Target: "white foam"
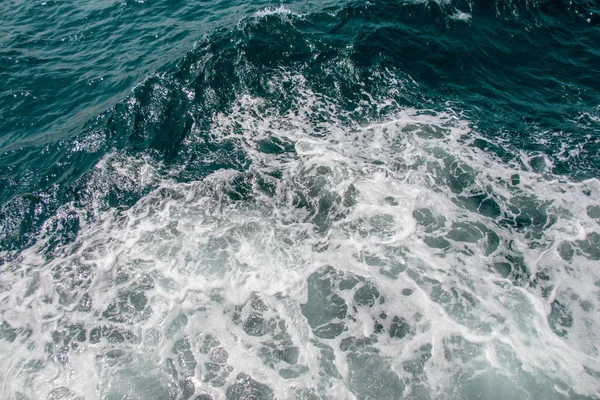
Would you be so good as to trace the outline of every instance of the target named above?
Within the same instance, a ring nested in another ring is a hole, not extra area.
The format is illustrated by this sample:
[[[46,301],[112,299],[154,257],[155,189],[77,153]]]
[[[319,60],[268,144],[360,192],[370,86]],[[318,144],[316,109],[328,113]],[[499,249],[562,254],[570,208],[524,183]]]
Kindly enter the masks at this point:
[[[462,21],[467,22],[472,18],[472,15],[470,13],[466,13],[461,11],[457,11],[452,17],[453,19]]]
[[[302,14],[299,14],[283,5],[279,5],[281,6],[273,7],[267,7],[258,11],[257,11],[253,14],[257,17],[262,17],[270,15],[282,15],[280,14],[288,15],[292,15],[299,16]]]
[[[281,80],[294,80],[298,107],[283,116],[259,99],[241,95],[231,113],[213,118],[213,141],[236,140],[253,163],[248,173],[220,170],[197,182],[178,183],[157,172],[165,168],[151,159],[112,152],[98,164],[90,189],[94,219],[83,222],[76,242],[65,247],[50,262],[41,257],[43,241],[25,252],[0,276],[2,320],[18,331],[15,341],[0,340],[0,349],[10,355],[0,369],[3,396],[11,396],[29,386],[30,398],[44,398],[61,386],[87,398],[125,390],[143,391],[152,383],[177,385],[167,366],[170,357],[183,380],[190,353],[197,364],[189,378],[197,389],[221,399],[240,371],[269,386],[278,398],[292,398],[296,389],[311,388],[326,396],[352,398],[353,385],[348,379],[353,370],[340,346],[344,338],[372,336],[376,319],[388,326],[393,317],[403,318],[411,330],[402,340],[383,332],[371,346],[394,373],[410,383],[405,395],[418,388],[406,364],[414,361],[424,345],[431,345],[431,357],[424,362],[423,379],[433,398],[457,392],[457,379],[468,373],[474,379],[493,372],[505,376],[527,391],[551,381],[558,391],[598,396],[599,381],[583,369],[600,371],[598,344],[600,302],[597,263],[578,243],[598,231],[598,223],[585,213],[600,195],[600,181],[575,182],[507,164],[468,144],[478,135],[457,115],[407,109],[398,111],[393,118],[365,126],[355,124],[329,99],[309,91],[301,76],[281,75]],[[353,319],[344,320],[347,330],[334,339],[319,339],[308,324],[300,305],[307,302],[307,278],[325,265],[366,278],[376,286],[386,301],[353,310],[355,291],[335,292],[345,299]],[[285,322],[287,339],[248,335],[243,324],[254,311],[250,300],[257,294],[265,304],[264,319]],[[548,221],[518,224],[486,215],[466,206],[462,198],[486,192],[506,216],[528,213]],[[278,372],[291,366],[281,361],[265,361],[261,350],[269,345],[299,347],[298,364],[308,367],[298,378],[284,379]],[[110,185],[142,192],[156,186],[127,211],[107,210],[103,198]],[[220,367],[222,386],[210,377],[210,352],[200,351],[209,334],[217,339],[230,356]],[[547,320],[557,299],[572,317],[566,336],[558,337]],[[322,354],[315,341],[331,346],[342,379],[327,378],[319,364]],[[259,151],[258,142],[274,138],[292,143],[296,151],[269,155]],[[241,178],[251,187],[249,199],[234,202],[228,196]],[[511,265],[513,272],[524,266],[528,270],[505,278],[491,266],[499,262]],[[65,340],[69,328],[78,325],[86,328],[86,341]],[[46,360],[48,343],[54,355],[35,372],[24,367],[39,359]],[[433,219],[429,226],[418,222],[414,211],[428,209]],[[97,341],[89,341],[93,329],[101,327],[106,334]],[[559,254],[566,241],[574,248],[570,259]],[[270,179],[276,190],[267,194],[259,180]],[[85,313],[80,305],[87,293],[92,300],[91,309]],[[446,242],[437,247],[426,244],[430,237],[443,237]],[[183,339],[190,343],[189,352],[174,350]],[[311,123],[313,114],[325,115],[327,122]],[[300,194],[305,195],[305,207],[297,207]],[[280,171],[282,179],[268,178],[273,171]],[[497,235],[495,247],[489,244],[491,232]],[[534,275],[543,272],[549,277],[545,280]]]

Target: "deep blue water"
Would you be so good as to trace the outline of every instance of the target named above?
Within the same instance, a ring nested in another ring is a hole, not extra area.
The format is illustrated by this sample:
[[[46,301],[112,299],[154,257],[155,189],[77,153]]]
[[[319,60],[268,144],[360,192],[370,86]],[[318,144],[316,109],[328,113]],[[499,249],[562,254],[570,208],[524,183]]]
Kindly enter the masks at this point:
[[[5,1],[0,4],[0,345],[3,352],[1,398],[50,398],[156,399],[173,398],[355,398],[359,399],[600,398],[600,84],[600,4],[593,1],[305,1],[301,2],[153,1]]]

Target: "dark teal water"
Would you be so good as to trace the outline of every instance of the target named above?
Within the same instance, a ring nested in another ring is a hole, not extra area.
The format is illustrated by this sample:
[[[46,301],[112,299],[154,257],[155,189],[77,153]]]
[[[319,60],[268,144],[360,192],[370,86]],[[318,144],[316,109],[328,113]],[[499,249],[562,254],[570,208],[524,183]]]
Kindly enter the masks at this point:
[[[1,398],[185,399],[205,395],[216,399],[323,398],[393,399],[402,398],[600,398],[600,180],[600,4],[593,1],[402,1],[254,2],[148,1],[1,2],[0,38],[0,347],[3,351]]]

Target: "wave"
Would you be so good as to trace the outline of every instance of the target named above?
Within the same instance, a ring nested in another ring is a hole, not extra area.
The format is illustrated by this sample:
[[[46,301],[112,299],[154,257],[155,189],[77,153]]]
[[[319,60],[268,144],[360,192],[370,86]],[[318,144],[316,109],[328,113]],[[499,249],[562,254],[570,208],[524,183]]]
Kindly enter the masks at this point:
[[[572,135],[571,142],[548,136],[544,122],[530,121],[484,119],[478,107],[484,104],[504,118],[512,114],[473,88],[465,95],[465,81],[457,73],[458,39],[484,16],[474,5],[464,9],[472,18],[455,18],[459,4],[389,2],[306,14],[271,8],[242,19],[233,30],[221,29],[205,37],[174,67],[153,75],[135,87],[128,98],[87,125],[86,133],[51,150],[57,181],[35,194],[4,191],[1,225],[2,254],[0,347],[6,355],[1,392],[8,397],[188,398],[195,394],[237,399],[252,394],[260,398],[474,398],[480,393],[502,393],[504,397],[585,398],[598,396],[598,275],[600,207],[596,200],[600,190],[591,137]],[[582,116],[586,99],[556,120],[583,132],[594,129],[598,121]],[[509,93],[528,111],[540,105],[524,89]],[[466,69],[480,78],[496,70],[478,62]],[[425,20],[437,35],[410,35]],[[487,52],[497,42],[474,41]],[[450,88],[460,83],[462,99]],[[533,60],[515,62],[528,69]]]
[[[334,99],[345,110],[354,110],[348,118],[366,123],[387,118],[391,111],[407,108],[426,108],[442,111],[449,107],[462,112],[488,140],[498,145],[485,148],[510,161],[518,154],[550,160],[552,173],[580,180],[598,176],[598,120],[596,67],[593,52],[599,31],[584,20],[595,11],[592,4],[572,2],[464,2],[383,2],[375,4],[361,3],[328,7],[320,12],[295,13],[285,8],[268,8],[241,20],[234,29],[219,29],[204,37],[184,59],[139,83],[127,99],[87,122],[79,135],[40,146],[35,141],[0,155],[0,199],[3,224],[2,249],[14,251],[34,244],[41,226],[61,205],[77,199],[93,166],[112,148],[153,153],[186,166],[192,156],[178,153],[206,152],[201,139],[192,150],[179,148],[182,140],[192,129],[206,131],[209,121],[220,112],[225,112],[240,93],[261,97],[283,110],[293,108],[293,81],[286,86],[272,84],[281,70],[304,77],[314,92]],[[369,96],[390,104],[382,109],[368,105]],[[240,162],[224,158],[214,168]],[[193,179],[194,172],[181,179]],[[456,18],[464,13],[471,18]]]

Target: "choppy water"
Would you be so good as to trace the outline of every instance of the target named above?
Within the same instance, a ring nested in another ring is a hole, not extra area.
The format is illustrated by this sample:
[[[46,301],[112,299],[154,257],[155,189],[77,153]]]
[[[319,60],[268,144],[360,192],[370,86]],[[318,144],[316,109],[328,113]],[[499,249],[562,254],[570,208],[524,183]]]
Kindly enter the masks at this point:
[[[592,1],[442,1],[218,2],[144,1],[0,2],[0,398],[14,399],[600,399],[600,4]]]

